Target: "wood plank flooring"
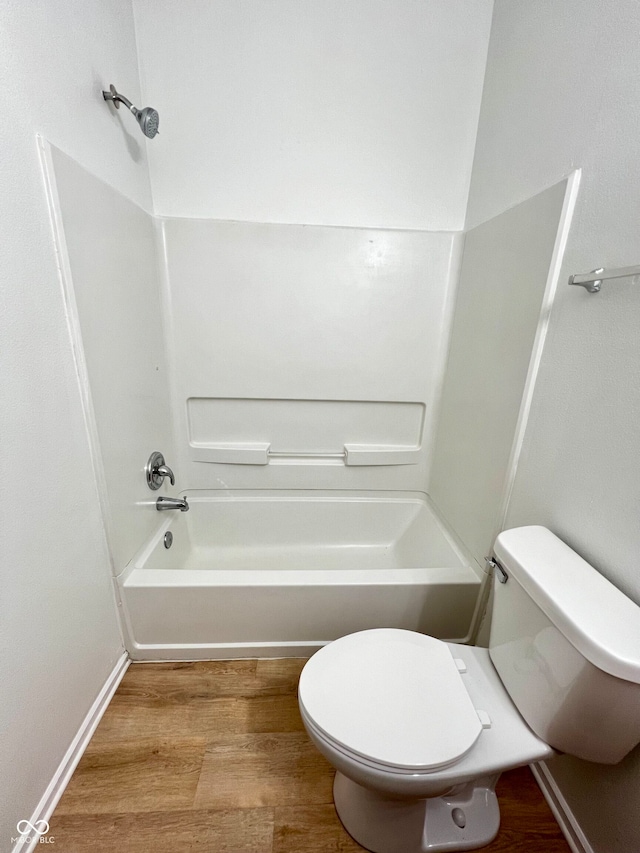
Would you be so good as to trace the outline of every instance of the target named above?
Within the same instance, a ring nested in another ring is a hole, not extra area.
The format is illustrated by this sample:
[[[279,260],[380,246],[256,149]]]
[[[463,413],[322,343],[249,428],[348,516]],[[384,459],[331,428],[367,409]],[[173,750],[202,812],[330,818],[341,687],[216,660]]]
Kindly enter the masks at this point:
[[[121,683],[49,824],[57,853],[173,853],[192,850],[201,853],[355,853],[362,850],[342,828],[332,803],[333,769],[308,740],[298,712],[296,690],[303,659],[282,659],[150,664],[132,664]],[[499,837],[484,850],[489,853],[571,853],[528,767],[503,774],[498,786],[502,819]]]

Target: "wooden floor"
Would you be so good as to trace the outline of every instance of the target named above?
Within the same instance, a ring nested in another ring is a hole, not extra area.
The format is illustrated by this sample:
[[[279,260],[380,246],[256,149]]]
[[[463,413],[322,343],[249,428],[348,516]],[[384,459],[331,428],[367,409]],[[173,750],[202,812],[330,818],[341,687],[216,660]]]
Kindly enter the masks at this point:
[[[209,853],[347,853],[362,850],[341,827],[332,803],[333,770],[306,737],[297,707],[297,682],[304,660],[292,659],[132,665],[121,683],[50,822],[56,853],[174,853],[191,850]],[[501,831],[486,853],[571,853],[528,768],[504,773],[498,787],[502,818]]]

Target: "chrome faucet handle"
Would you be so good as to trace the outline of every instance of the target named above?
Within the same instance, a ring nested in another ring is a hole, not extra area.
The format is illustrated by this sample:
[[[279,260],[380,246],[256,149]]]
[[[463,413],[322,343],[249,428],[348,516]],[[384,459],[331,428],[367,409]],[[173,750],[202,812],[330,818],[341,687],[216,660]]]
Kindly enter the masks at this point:
[[[155,473],[163,478],[169,477],[171,485],[175,485],[175,478],[172,469],[165,464],[159,466],[155,469]]]
[[[149,488],[154,491],[159,489],[163,484],[165,477],[169,477],[171,485],[175,485],[175,478],[172,470],[165,463],[164,457],[161,452],[156,451],[151,454],[148,460],[145,469],[146,480]]]

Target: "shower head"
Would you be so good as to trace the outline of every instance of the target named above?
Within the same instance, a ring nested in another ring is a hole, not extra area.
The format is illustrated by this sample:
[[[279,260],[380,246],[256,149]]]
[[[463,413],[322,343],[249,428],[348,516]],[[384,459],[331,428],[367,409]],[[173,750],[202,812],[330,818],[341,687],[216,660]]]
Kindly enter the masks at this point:
[[[151,107],[147,107],[134,113],[142,131],[146,137],[153,139],[158,132],[159,122],[159,115],[157,111]]]
[[[111,84],[109,91],[102,91],[104,101],[111,101],[118,110],[121,103],[124,104],[136,118],[141,129],[145,136],[151,139],[159,132],[159,115],[157,111],[150,107],[146,107],[140,110],[135,107],[127,98],[117,92],[113,84]]]

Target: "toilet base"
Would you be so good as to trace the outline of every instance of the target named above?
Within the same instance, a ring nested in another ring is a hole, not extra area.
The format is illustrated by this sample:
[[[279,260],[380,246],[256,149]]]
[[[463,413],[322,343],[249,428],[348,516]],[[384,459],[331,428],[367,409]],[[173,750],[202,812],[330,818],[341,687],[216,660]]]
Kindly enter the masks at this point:
[[[363,787],[337,771],[334,782],[334,801],[338,815],[348,833],[361,845],[374,853],[431,853],[473,850],[490,843],[498,832],[500,820],[498,801],[494,789],[500,774],[485,777],[456,787],[443,796],[419,800],[393,799]]]

